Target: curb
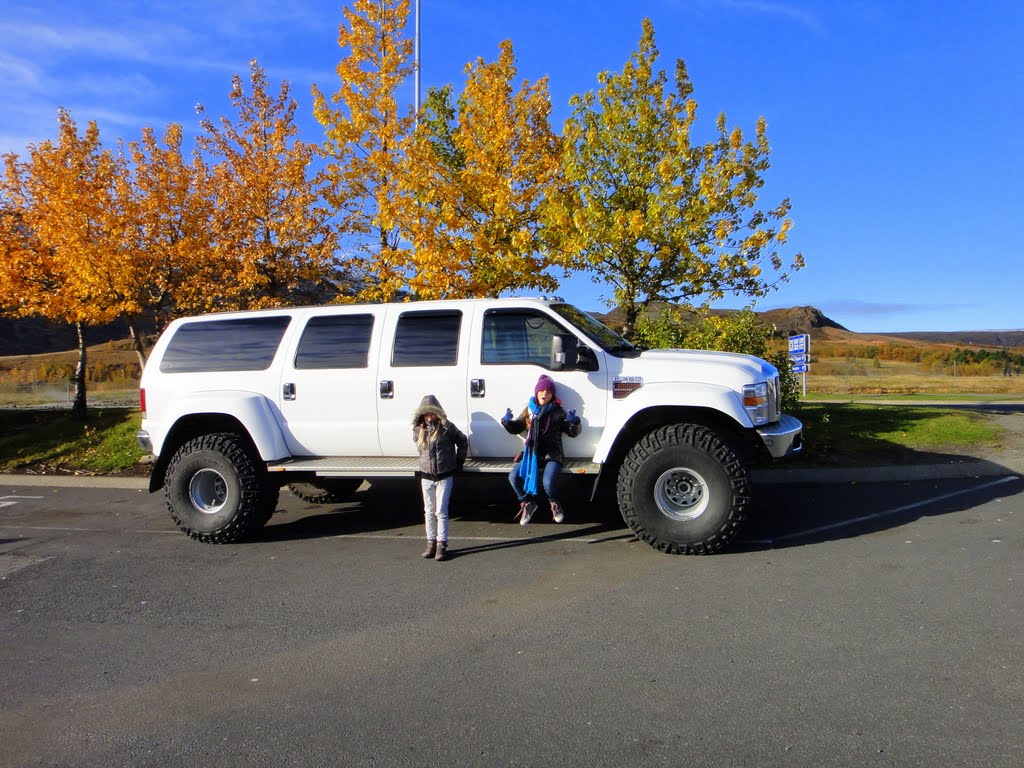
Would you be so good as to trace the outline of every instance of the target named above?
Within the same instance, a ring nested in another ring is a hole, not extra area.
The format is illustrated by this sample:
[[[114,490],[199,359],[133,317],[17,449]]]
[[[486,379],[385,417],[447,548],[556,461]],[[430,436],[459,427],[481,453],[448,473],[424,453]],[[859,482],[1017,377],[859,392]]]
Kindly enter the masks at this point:
[[[755,469],[750,473],[754,484],[829,484],[914,481],[948,479],[964,479],[986,477],[1024,476],[1024,471],[989,461],[980,460],[924,465],[892,465],[872,467],[824,467]],[[137,477],[54,475],[0,474],[0,487],[52,487],[97,488],[148,491],[149,479]]]
[[[150,479],[137,477],[101,476],[54,475],[0,474],[0,486],[33,487],[62,487],[99,488],[133,490],[148,490]]]

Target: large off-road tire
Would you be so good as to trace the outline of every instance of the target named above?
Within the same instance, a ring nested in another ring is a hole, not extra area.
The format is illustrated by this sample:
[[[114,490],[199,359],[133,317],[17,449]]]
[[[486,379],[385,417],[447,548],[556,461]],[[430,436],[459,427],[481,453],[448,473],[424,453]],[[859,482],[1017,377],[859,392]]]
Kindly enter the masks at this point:
[[[179,529],[191,537],[207,543],[227,543],[237,541],[265,524],[275,509],[279,492],[278,486],[267,482],[265,469],[249,453],[238,435],[231,433],[214,433],[195,438],[182,445],[173,455],[166,470],[165,495],[169,512]]]
[[[691,424],[676,424],[656,429],[639,440],[625,457],[619,471],[617,485],[617,500],[623,519],[639,539],[664,552],[672,554],[709,554],[719,551],[735,538],[747,518],[751,495],[749,475],[744,463],[719,435],[707,427]]]
[[[316,504],[328,504],[348,501],[361,484],[362,480],[358,478],[319,478],[314,481],[289,484],[288,488],[296,496],[306,502]]]

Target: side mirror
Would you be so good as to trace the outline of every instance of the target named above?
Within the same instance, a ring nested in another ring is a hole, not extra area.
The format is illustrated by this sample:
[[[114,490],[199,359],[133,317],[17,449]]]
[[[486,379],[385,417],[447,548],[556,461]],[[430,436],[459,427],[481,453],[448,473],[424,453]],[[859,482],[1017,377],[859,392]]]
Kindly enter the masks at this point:
[[[571,334],[552,335],[549,365],[552,371],[573,370],[598,371],[598,365],[596,356],[590,348],[580,343],[577,337]]]
[[[551,349],[549,363],[549,368],[554,371],[570,370],[575,369],[578,358],[578,340],[572,334],[559,334],[551,336]]]

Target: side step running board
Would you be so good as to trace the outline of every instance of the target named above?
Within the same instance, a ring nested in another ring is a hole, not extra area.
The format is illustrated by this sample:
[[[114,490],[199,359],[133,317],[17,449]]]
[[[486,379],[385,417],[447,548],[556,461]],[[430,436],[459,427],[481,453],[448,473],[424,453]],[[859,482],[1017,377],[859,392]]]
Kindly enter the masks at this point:
[[[311,472],[322,477],[355,477],[412,476],[417,473],[418,457],[323,457],[319,458],[293,458],[285,461],[270,463],[267,469],[272,472]],[[462,469],[466,473],[508,473],[514,463],[509,459],[495,459],[469,458]],[[602,465],[583,459],[568,459],[563,466],[563,472],[574,474],[589,475],[599,474]]]

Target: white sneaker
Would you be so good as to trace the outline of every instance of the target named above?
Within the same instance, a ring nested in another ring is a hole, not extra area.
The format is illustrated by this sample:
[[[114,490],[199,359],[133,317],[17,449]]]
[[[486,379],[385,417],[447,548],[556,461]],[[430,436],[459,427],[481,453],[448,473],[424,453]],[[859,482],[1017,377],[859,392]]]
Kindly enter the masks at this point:
[[[565,518],[563,509],[559,502],[555,501],[551,501],[551,509],[554,523],[562,523]]]
[[[530,521],[537,508],[536,502],[532,501],[521,502],[520,509],[520,526],[526,526]]]

